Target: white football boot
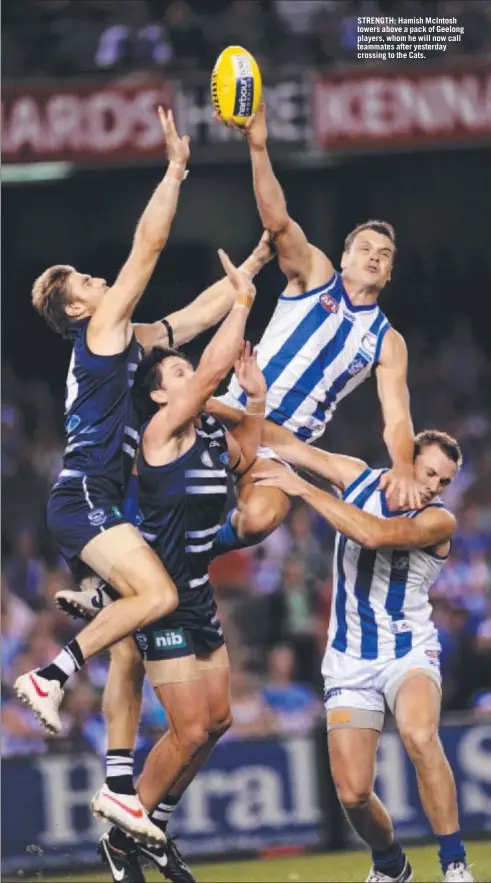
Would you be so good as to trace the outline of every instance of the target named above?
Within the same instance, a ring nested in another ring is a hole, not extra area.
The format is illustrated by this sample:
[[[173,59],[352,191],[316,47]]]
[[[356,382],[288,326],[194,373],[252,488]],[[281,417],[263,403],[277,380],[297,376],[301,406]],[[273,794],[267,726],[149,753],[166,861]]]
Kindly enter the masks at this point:
[[[94,816],[119,827],[136,841],[145,845],[161,847],[166,845],[167,839],[163,831],[152,822],[137,795],[130,795],[113,792],[105,783],[91,800],[91,810]]]
[[[14,685],[14,691],[20,700],[31,707],[37,718],[48,733],[57,735],[61,730],[61,723],[58,710],[64,694],[59,682],[55,680],[49,680],[40,676],[35,669],[17,678]]]
[[[389,876],[383,872],[375,869],[373,865],[370,872],[364,883],[410,883],[413,879],[413,873],[412,868],[406,856],[405,858],[405,863],[401,874],[396,878]]]
[[[470,873],[469,866],[467,866],[463,863],[459,862],[453,862],[448,867],[445,874],[444,883],[474,883],[474,879]]]
[[[104,581],[96,576],[86,578],[81,583],[80,589],[76,590],[67,589],[61,590],[55,594],[54,599],[56,606],[66,614],[75,618],[80,618],[90,622],[104,608],[108,606],[113,600],[106,591]]]

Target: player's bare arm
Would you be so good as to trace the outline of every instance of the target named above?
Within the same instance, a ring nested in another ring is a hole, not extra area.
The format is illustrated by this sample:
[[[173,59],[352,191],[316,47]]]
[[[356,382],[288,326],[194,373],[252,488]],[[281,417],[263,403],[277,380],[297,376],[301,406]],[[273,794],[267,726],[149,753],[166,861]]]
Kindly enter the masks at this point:
[[[197,369],[183,388],[181,396],[164,407],[153,417],[144,435],[143,446],[146,458],[151,451],[155,454],[192,419],[199,414],[207,400],[235,363],[242,347],[245,328],[250,309],[254,301],[256,290],[251,280],[234,266],[224,251],[220,250],[219,254],[221,262],[236,293],[234,306],[204,351]],[[159,389],[151,394],[156,403],[161,403],[162,393]]]
[[[267,388],[265,379],[257,363],[257,357],[255,352],[251,350],[250,344],[246,343],[235,365],[235,372],[240,385],[247,395],[246,408],[242,415],[242,419],[232,433],[227,432],[227,438],[229,446],[230,470],[240,476],[249,469],[256,459],[257,450],[261,443],[264,420]]]
[[[147,285],[162,250],[166,244],[177,207],[181,183],[186,174],[186,166],[190,153],[188,136],[180,138],[175,128],[172,111],[165,112],[159,107],[159,116],[165,136],[169,160],[169,166],[163,179],[156,189],[140,219],[135,232],[131,251],[113,286],[105,294],[90,321],[86,338],[92,351],[102,355],[117,353],[128,344],[131,334],[131,316]]]
[[[456,521],[453,515],[442,507],[428,507],[412,520],[402,516],[385,519],[360,510],[352,504],[344,502],[317,488],[298,476],[285,470],[280,466],[276,471],[271,470],[266,478],[261,478],[257,483],[264,486],[275,486],[292,496],[300,496],[320,514],[338,531],[362,546],[369,549],[388,548],[415,549],[438,545],[449,541],[456,531]]]
[[[337,488],[343,491],[353,482],[368,468],[366,463],[360,459],[344,455],[335,454],[310,446],[296,438],[286,430],[268,422],[263,431],[263,443],[274,450],[281,458],[295,467],[324,478]]]
[[[270,231],[277,250],[280,267],[290,281],[284,295],[292,296],[323,284],[330,279],[334,271],[331,262],[323,252],[311,245],[300,226],[289,216],[286,200],[281,186],[273,170],[267,148],[266,105],[261,104],[256,114],[252,116],[244,129],[239,129],[246,137],[249,145],[252,165],[254,191],[259,212],[263,226]],[[214,119],[237,129],[232,120],[223,121],[215,111]]]
[[[150,324],[137,324],[132,326],[138,340],[145,349],[150,349],[154,346],[172,346],[179,347],[215,325],[229,312],[235,302],[236,292],[227,276],[225,276],[201,293],[191,304],[167,316],[165,323],[161,320]],[[273,252],[269,243],[269,233],[265,231],[256,247],[238,270],[252,280],[273,256]],[[171,328],[172,340],[170,340],[168,326]]]
[[[391,327],[385,335],[382,345],[379,363],[376,369],[377,389],[382,409],[384,424],[383,436],[393,464],[392,469],[382,477],[381,486],[386,491],[389,501],[393,500],[399,508],[418,509],[421,504],[420,498],[414,479],[413,461],[414,445],[414,433],[410,410],[410,400],[407,379],[408,353],[404,338]]]

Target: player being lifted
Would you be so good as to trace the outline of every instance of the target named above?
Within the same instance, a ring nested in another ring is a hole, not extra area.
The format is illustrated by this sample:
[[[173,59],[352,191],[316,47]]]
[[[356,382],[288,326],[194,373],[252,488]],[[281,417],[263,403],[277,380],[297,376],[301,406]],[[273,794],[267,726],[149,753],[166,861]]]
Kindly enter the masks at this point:
[[[137,629],[172,611],[178,603],[176,588],[156,554],[121,513],[125,485],[136,453],[139,436],[139,422],[132,406],[131,388],[141,353],[140,341],[145,347],[167,342],[172,326],[168,321],[147,326],[133,326],[130,318],[143,293],[169,234],[189,156],[188,139],[178,137],[171,112],[159,111],[170,160],[168,170],[150,200],[136,228],[132,250],[112,288],[105,281],[77,272],[72,266],[58,265],[45,271],[33,287],[33,304],[54,330],[73,340],[73,351],[67,379],[66,424],[67,443],[63,469],[48,502],[48,526],[76,577],[86,568],[92,570],[116,589],[120,598],[68,644],[50,665],[17,678],[15,686],[18,696],[30,705],[49,732],[60,732],[59,707],[65,682],[91,657]],[[171,316],[176,340],[183,342],[216,322],[229,311],[236,298],[233,286],[226,278],[201,295],[191,306]],[[110,817],[113,809],[120,824],[129,828],[134,835],[163,842],[163,834],[151,823],[135,797],[128,798],[127,806],[108,801],[96,808]],[[250,276],[260,268],[262,261],[255,254],[246,268]]]
[[[263,226],[271,233],[287,283],[258,347],[258,363],[264,374],[268,388],[264,442],[272,447],[287,436],[286,430],[309,443],[322,435],[339,402],[375,370],[385,426],[384,437],[392,462],[392,469],[381,479],[389,497],[401,506],[418,507],[420,500],[417,486],[413,477],[413,434],[407,385],[407,352],[404,340],[390,325],[378,305],[379,295],[390,279],[396,249],[394,230],[389,223],[369,220],[348,234],[341,260],[341,274],[335,271],[329,258],[318,248],[312,245],[299,225],[289,216],[285,198],[268,156],[265,108],[262,104],[244,130],[250,150],[255,197]],[[237,510],[230,514],[217,539],[215,554],[257,542],[278,525],[289,509],[288,498],[279,489],[254,486],[249,475],[242,480]],[[236,378],[232,378],[227,395],[213,405],[213,412],[231,422],[239,418],[245,402]],[[261,450],[259,456],[268,457],[268,450]]]
[[[448,556],[457,521],[437,496],[452,482],[463,459],[458,443],[444,432],[429,430],[415,436],[414,473],[422,508],[402,511],[390,502],[384,489],[387,469],[371,470],[365,463],[354,458],[309,450],[294,438],[278,446],[278,453],[294,465],[324,476],[342,493],[342,501],[315,487],[277,463],[266,478],[258,475],[262,487],[275,487],[292,496],[299,496],[330,522],[337,532],[334,556],[333,599],[327,646],[322,666],[325,688],[330,762],[338,797],[352,826],[372,851],[373,865],[366,883],[401,883],[412,880],[412,869],[396,837],[388,812],[373,791],[376,753],[387,701],[417,775],[420,799],[439,846],[439,855],[445,883],[472,883],[460,832],[455,781],[438,736],[441,702],[440,647],[437,630],[432,622],[429,592]]]

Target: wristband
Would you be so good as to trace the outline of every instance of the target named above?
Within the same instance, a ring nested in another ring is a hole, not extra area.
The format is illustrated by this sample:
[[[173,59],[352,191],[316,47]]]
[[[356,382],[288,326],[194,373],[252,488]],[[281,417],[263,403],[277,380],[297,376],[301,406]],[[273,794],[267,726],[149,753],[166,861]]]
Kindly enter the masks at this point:
[[[250,416],[264,416],[265,412],[265,407],[266,397],[264,396],[259,398],[247,398],[246,407],[245,413]]]
[[[174,348],[174,336],[172,326],[166,318],[160,320],[164,326],[167,332],[168,338],[168,344],[170,348]]]
[[[250,310],[254,301],[254,297],[252,295],[245,293],[239,293],[236,297],[234,306],[243,306]]]

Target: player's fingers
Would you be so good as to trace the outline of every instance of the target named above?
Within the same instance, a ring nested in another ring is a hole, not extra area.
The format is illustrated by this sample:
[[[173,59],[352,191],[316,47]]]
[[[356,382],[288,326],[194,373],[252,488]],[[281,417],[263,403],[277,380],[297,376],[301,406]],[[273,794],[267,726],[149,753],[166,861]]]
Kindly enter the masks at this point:
[[[223,249],[218,249],[218,254],[223,267],[228,277],[234,280],[237,274],[236,268],[233,264],[228,255]]]

